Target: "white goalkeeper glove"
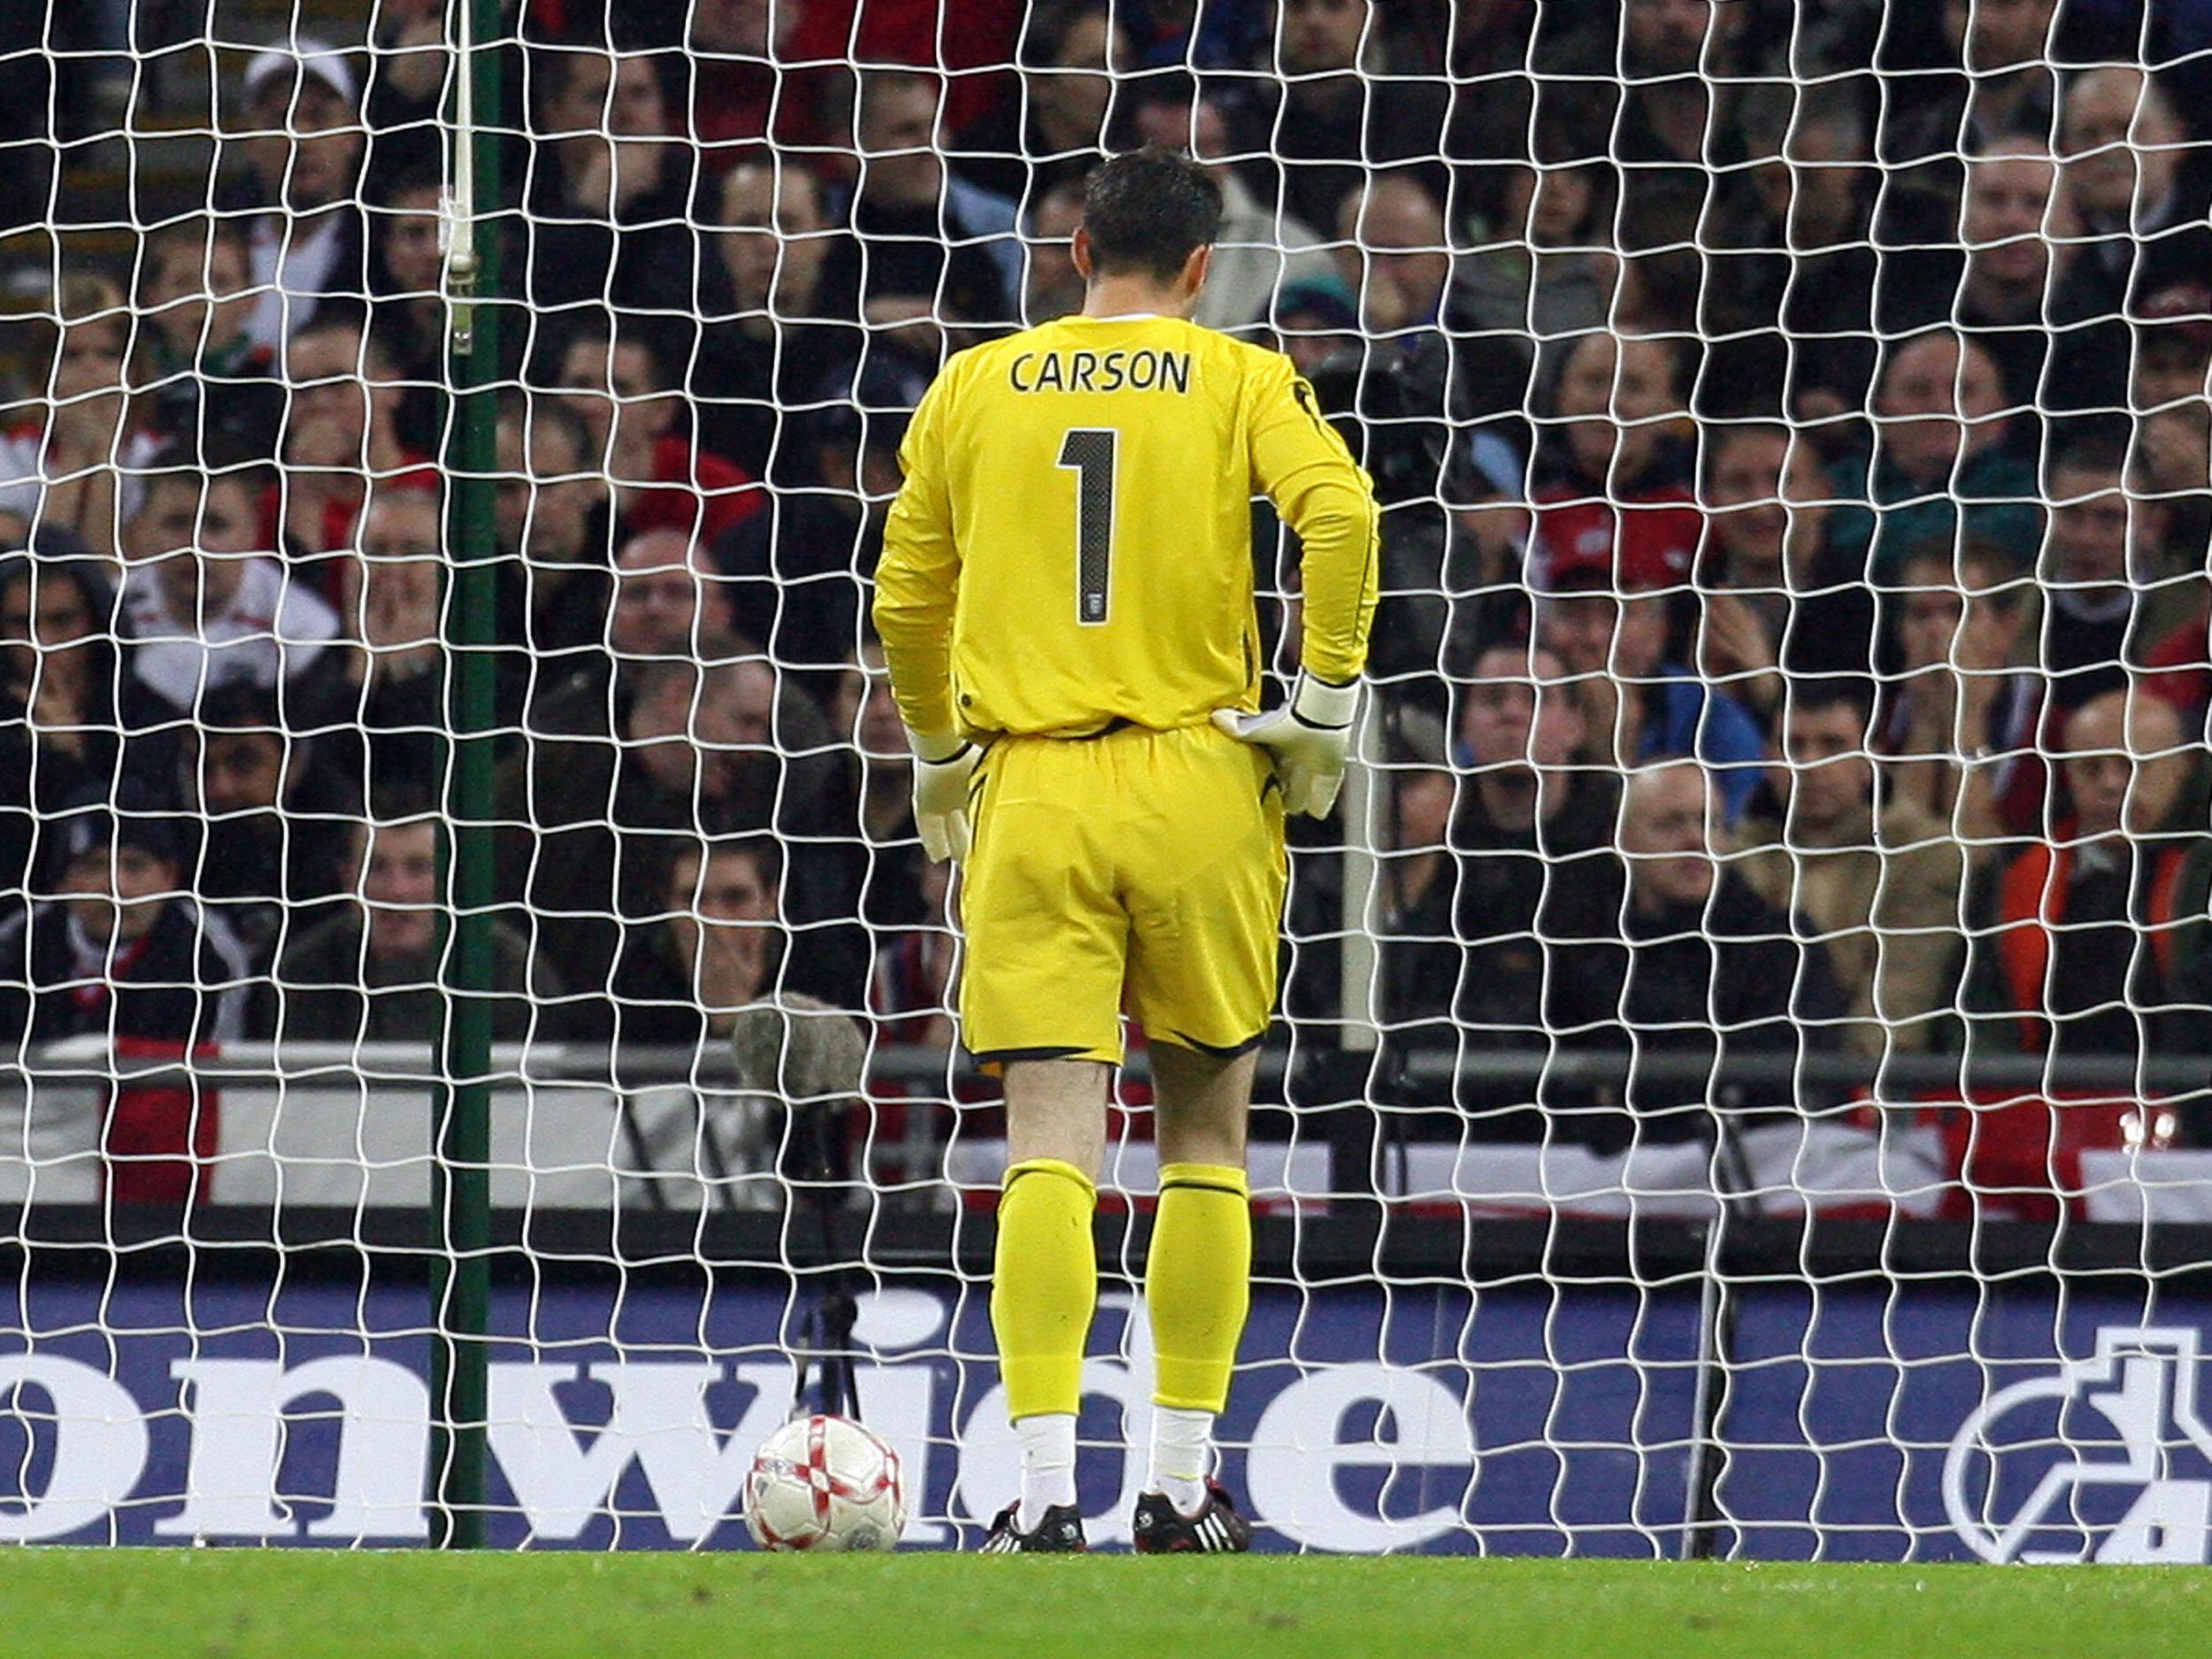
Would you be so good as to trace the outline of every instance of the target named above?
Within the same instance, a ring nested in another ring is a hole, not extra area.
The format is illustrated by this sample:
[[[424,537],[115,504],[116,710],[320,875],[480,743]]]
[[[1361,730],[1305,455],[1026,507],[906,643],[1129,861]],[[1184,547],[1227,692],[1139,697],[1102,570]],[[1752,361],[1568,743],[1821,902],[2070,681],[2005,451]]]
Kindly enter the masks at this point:
[[[1286,811],[1325,818],[1335,802],[1346,768],[1359,693],[1357,680],[1338,686],[1302,672],[1286,704],[1271,712],[1253,714],[1218,710],[1212,717],[1216,725],[1227,734],[1270,751],[1283,791]]]
[[[926,855],[933,862],[964,859],[972,846],[972,826],[969,808],[969,785],[982,752],[977,746],[953,733],[926,734],[908,730],[908,738],[914,758],[913,802],[917,826]]]

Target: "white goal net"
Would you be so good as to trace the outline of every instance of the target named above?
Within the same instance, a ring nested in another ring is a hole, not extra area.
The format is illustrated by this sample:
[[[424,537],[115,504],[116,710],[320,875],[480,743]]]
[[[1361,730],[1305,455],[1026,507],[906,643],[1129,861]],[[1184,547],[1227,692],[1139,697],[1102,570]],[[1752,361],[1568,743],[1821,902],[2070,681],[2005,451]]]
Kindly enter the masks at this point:
[[[1287,351],[1377,482],[1384,585],[1357,764],[1335,817],[1294,831],[1280,1018],[1263,1053],[1252,1155],[1259,1276],[1224,1442],[1267,1548],[1811,1558],[2201,1561],[2212,1555],[2212,1433],[2196,1404],[2212,1248],[2212,20],[2192,4],[1473,0],[22,0],[0,12],[0,1540],[734,1548],[739,1479],[793,1399],[795,1359],[851,1358],[863,1410],[910,1471],[917,1544],[971,1546],[1016,1479],[986,1308],[1004,1114],[959,1044],[957,882],[924,859],[867,600],[908,415],[950,352],[1081,305],[1070,247],[1088,166],[1141,142],[1190,149],[1221,184],[1227,216],[1199,320]],[[1083,1433],[1093,1543],[1124,1541],[1151,1379],[1139,1291],[1156,1173],[1141,1031],[1114,1100]],[[1272,700],[1297,663],[1298,549],[1258,503],[1253,548]],[[479,257],[466,353],[454,342],[455,246]]]

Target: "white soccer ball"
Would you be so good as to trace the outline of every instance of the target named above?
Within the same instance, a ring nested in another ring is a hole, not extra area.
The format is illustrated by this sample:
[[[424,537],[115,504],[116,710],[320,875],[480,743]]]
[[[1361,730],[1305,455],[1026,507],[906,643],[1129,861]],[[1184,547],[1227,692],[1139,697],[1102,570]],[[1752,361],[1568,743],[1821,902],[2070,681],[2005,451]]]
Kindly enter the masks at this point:
[[[899,1457],[887,1443],[856,1421],[836,1416],[816,1415],[794,1418],[771,1435],[759,1449],[745,1483],[743,1513],[749,1531],[757,1544],[768,1550],[887,1551],[895,1548],[907,1518],[907,1506]]]

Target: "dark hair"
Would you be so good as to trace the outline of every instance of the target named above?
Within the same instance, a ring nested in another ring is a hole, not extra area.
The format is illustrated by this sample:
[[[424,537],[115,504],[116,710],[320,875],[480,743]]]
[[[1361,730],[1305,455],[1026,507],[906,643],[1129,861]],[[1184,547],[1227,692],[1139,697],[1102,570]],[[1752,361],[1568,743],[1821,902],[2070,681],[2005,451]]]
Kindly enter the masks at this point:
[[[1143,110],[1166,104],[1188,113],[1200,103],[1217,100],[1189,71],[1180,68],[1152,69],[1131,79],[1125,93],[1133,109]],[[1033,34],[1038,26],[1032,24]],[[1056,51],[1059,42],[1053,42]]]
[[[187,472],[229,473],[258,472],[267,464],[241,442],[220,431],[211,431],[198,438],[188,434],[173,437],[142,464],[142,471],[149,473]]]
[[[823,106],[832,131],[856,138],[863,119],[862,110],[870,93],[919,88],[941,100],[945,91],[944,77],[938,72],[906,65],[881,65],[856,70],[848,68],[834,72],[823,90]]]
[[[286,342],[288,347],[303,340],[327,335],[346,335],[355,339],[357,366],[365,373],[373,363],[384,371],[396,371],[400,366],[388,342],[388,330],[382,334],[373,332],[367,314],[349,307],[319,311],[310,321],[292,332]]]
[[[244,493],[250,511],[255,509],[263,487],[258,469],[219,471],[205,472],[186,470],[149,468],[142,475],[142,495],[136,511],[142,514],[152,509],[158,490],[175,488],[190,489],[199,505],[196,511],[204,511],[215,489],[235,488]]]
[[[614,319],[603,311],[588,311],[557,335],[558,346],[548,357],[555,389],[564,393],[604,390],[596,387],[576,387],[565,384],[561,372],[571,351],[580,345],[600,345],[605,352],[611,371],[615,355],[624,348],[636,348],[645,355],[648,378],[655,392],[664,392],[680,389],[672,370],[669,345],[661,334],[648,326],[618,326]]]
[[[216,246],[228,247],[244,259],[250,258],[250,244],[246,233],[234,220],[201,215],[168,224],[149,234],[142,244],[138,282],[142,288],[168,260],[188,253],[204,262]]]
[[[561,378],[561,370],[572,350],[580,343],[596,344],[607,351],[611,361],[615,329],[612,317],[602,308],[579,308],[556,326],[548,326],[542,333],[537,361],[542,372],[533,379],[557,385]]]
[[[1758,419],[1725,419],[1707,422],[1701,431],[1701,480],[1709,490],[1720,457],[1734,443],[1755,440],[1782,442],[1786,447],[1803,441],[1791,426],[1778,420]]]
[[[1105,19],[1110,30],[1126,30],[1115,17],[1110,0],[1060,0],[1058,4],[1046,3],[1028,6],[1018,50],[1018,65],[1026,68],[1048,68],[1056,66],[1067,42],[1079,24],[1094,17]]]
[[[283,744],[288,740],[276,692],[246,680],[233,680],[211,687],[200,696],[196,719],[203,739],[222,734],[267,737]]]
[[[846,361],[829,372],[810,396],[813,406],[795,418],[795,429],[810,447],[834,446],[848,457],[869,449],[895,457],[906,434],[912,411],[929,386],[930,373],[902,354],[875,352],[863,361]]]
[[[1081,176],[1071,174],[1062,176],[1034,194],[1028,208],[1028,220],[1033,225],[1046,204],[1062,200],[1071,200],[1079,208],[1086,196],[1087,181]]]
[[[194,490],[204,503],[207,493],[217,487],[234,487],[247,492],[250,498],[257,497],[267,478],[267,463],[228,434],[211,431],[199,440],[191,435],[174,436],[145,462],[141,470],[142,495],[134,515],[149,511],[157,490],[176,485]]]
[[[115,592],[102,565],[89,557],[51,557],[50,549],[38,543],[43,539],[35,531],[33,551],[11,551],[0,557],[0,598],[19,583],[27,584],[34,605],[39,585],[66,584],[74,588],[89,618],[95,634],[115,631]]]
[[[1959,544],[1942,535],[1920,540],[1909,546],[1886,592],[1902,598],[1902,590],[1913,585],[1904,580],[1914,568],[1933,565],[1944,569],[1943,586],[1956,584],[1957,589],[2007,611],[2023,602],[2032,583],[2008,549],[1986,538],[1970,535]],[[1992,579],[1985,584],[1976,585],[1968,574],[1969,566],[1978,566]]]
[[[1681,397],[1691,377],[1686,358],[1690,343],[1674,333],[1620,332],[1603,326],[1559,337],[1563,346],[1558,365],[1549,372],[1541,392],[1547,417],[1556,415],[1558,399],[1569,364],[1581,350],[1594,345],[1609,343],[1617,352],[1617,364],[1631,345],[1651,346],[1659,349],[1664,356],[1664,388],[1671,397]]]
[[[444,185],[442,168],[419,159],[410,158],[380,172],[368,181],[364,204],[371,209],[373,224],[378,216],[395,217],[393,204],[399,196],[418,191],[442,192]]]
[[[1091,173],[1085,189],[1082,223],[1088,238],[1095,272],[1101,274],[1146,274],[1165,283],[1176,278],[1194,250],[1217,240],[1223,211],[1221,189],[1203,166],[1187,156],[1155,145],[1110,158]]]
[[[2129,442],[2124,432],[2109,426],[2097,426],[2069,434],[2053,451],[2047,462],[2047,482],[2062,471],[2074,471],[2125,478],[2130,471]]]
[[[574,449],[580,466],[588,466],[595,449],[589,428],[580,414],[557,396],[543,392],[508,394],[501,399],[497,422],[528,435],[540,426],[555,428]]]
[[[1852,676],[1817,675],[1809,676],[1792,675],[1786,685],[1786,717],[1847,706],[1863,727],[1872,718],[1872,691],[1862,678]]]
[[[548,107],[568,93],[572,84],[591,58],[606,64],[611,85],[624,54],[608,40],[603,31],[584,27],[570,31],[568,39],[546,42],[532,57],[527,68],[536,98],[532,113],[540,127],[543,126]]]
[[[367,818],[357,826],[364,835],[375,828],[430,819],[442,831],[444,820],[442,806],[427,780],[401,773],[380,772],[372,773],[367,797]]]
[[[157,792],[136,778],[125,776],[113,783],[90,783],[70,797],[56,813],[42,816],[39,833],[54,835],[60,849],[57,864],[63,864],[120,841],[173,865],[182,858],[185,849],[180,815],[173,799]]]
[[[1881,340],[1874,388],[1878,398],[1894,372],[1897,363],[1919,344],[1929,340],[1940,340],[1953,344],[1960,353],[1962,374],[1967,353],[1977,350],[1993,364],[1987,347],[1976,338],[1946,324],[1939,324]]]
[[[763,886],[772,894],[780,887],[783,871],[783,849],[772,834],[753,833],[725,836],[700,837],[684,836],[672,839],[666,859],[664,884],[672,883],[679,870],[687,864],[695,864],[695,881],[710,860],[722,857],[742,857],[751,861]]]

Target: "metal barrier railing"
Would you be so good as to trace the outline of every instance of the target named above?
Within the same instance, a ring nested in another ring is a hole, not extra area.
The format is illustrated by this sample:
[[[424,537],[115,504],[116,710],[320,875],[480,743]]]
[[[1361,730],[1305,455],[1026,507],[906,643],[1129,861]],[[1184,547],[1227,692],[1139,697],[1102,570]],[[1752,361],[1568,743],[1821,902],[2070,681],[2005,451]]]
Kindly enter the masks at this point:
[[[2212,1056],[1899,1053],[1879,1056],[1835,1052],[1731,1054],[1723,1038],[1717,1056],[1653,1051],[1500,1048],[1350,1053],[1295,1041],[1262,1053],[1259,1081],[1272,1094],[1287,1088],[1298,1103],[1343,1104],[1371,1099],[1378,1083],[1478,1084],[1495,1088],[1598,1087],[1634,1079],[1652,1084],[1834,1094],[1865,1091],[1877,1100],[1901,1100],[1963,1089],[2172,1096],[2212,1091]],[[30,1047],[0,1061],[0,1076],[36,1085],[313,1083],[427,1084],[449,1081],[433,1044],[227,1042],[217,1053],[187,1058],[119,1053],[97,1038],[73,1038]],[[618,1087],[672,1083],[818,1100],[854,1091],[786,1087],[745,1066],[726,1043],[687,1048],[534,1043],[493,1046],[488,1079],[505,1084]],[[958,1052],[907,1045],[876,1045],[866,1055],[864,1079],[871,1086],[937,1085],[950,1092],[987,1082],[982,1072]],[[1149,1064],[1139,1050],[1124,1069],[1133,1079],[1148,1079]]]

